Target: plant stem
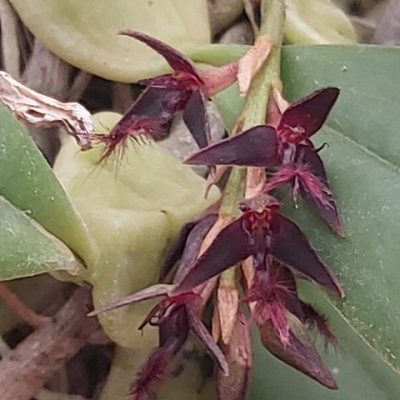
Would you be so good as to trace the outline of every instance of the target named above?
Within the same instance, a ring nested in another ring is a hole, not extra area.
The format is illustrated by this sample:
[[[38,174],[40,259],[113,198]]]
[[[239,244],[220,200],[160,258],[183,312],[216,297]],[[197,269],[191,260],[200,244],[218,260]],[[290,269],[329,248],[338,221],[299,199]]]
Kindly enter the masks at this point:
[[[281,48],[283,36],[283,26],[285,15],[285,7],[282,0],[262,0],[261,7],[262,23],[260,29],[259,36],[263,36],[274,44],[269,56],[253,79],[245,101],[243,110],[237,121],[235,131],[244,131],[254,126],[264,124],[266,118],[270,93],[273,86],[280,85],[280,64]],[[244,197],[246,170],[245,168],[235,167],[232,170],[225,189],[220,211],[221,215],[228,215],[235,216],[238,212],[238,204]]]

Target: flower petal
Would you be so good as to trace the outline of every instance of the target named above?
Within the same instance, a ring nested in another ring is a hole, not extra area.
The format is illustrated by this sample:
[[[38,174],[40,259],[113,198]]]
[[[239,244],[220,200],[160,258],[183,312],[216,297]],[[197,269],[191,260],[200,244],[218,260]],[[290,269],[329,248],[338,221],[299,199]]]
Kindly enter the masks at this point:
[[[190,328],[200,341],[202,343],[206,346],[210,353],[217,362],[223,373],[227,375],[229,372],[229,368],[226,360],[224,355],[205,326],[198,317],[194,313],[189,306],[186,306],[187,313],[189,326]]]
[[[177,307],[171,316],[159,325],[159,336],[160,346],[163,346],[167,344],[172,337],[175,341],[174,344],[174,348],[178,351],[185,341],[188,335],[189,331],[189,327],[187,311],[184,305],[180,305],[182,306]],[[171,347],[171,343],[169,343],[170,349]]]
[[[293,132],[299,132],[301,138],[305,139],[310,137],[320,129],[324,123],[339,94],[340,90],[334,87],[329,87],[318,90],[290,105],[284,113],[278,126],[278,132],[286,130],[289,130]]]
[[[332,195],[327,178],[323,163],[316,151],[307,146],[299,146],[298,152],[299,154],[298,158],[301,158],[301,162],[305,164],[313,175],[317,177],[328,190],[323,193],[323,198],[310,187],[304,179],[299,179],[299,186],[302,197],[303,197],[323,220],[339,235],[343,236],[343,229],[337,205]]]
[[[252,80],[257,73],[260,69],[269,55],[273,47],[274,43],[264,35],[261,35],[256,38],[254,45],[250,49],[239,61],[239,65],[237,78],[241,96],[245,96],[249,90]]]
[[[269,126],[262,125],[250,129],[238,135],[222,140],[215,144],[207,147],[195,153],[185,161],[186,164],[219,165],[257,166],[262,167],[272,166],[278,164],[278,158],[277,154],[278,148],[277,137],[275,129]]]
[[[95,310],[88,314],[88,316],[95,316],[101,313],[119,308],[127,305],[162,296],[169,294],[173,290],[175,286],[168,284],[157,284],[139,291],[116,302],[105,306]]]
[[[323,363],[317,351],[308,339],[304,331],[299,326],[296,330],[290,329],[289,342],[285,345],[280,341],[272,325],[267,321],[261,326],[259,326],[261,341],[266,348],[279,359],[315,380],[321,384],[331,389],[337,389],[336,383],[329,370]]]
[[[180,266],[177,271],[174,277],[174,283],[179,283],[189,270],[194,264],[201,248],[203,241],[207,234],[218,218],[217,214],[209,214],[200,220],[192,230],[188,236],[185,247],[183,251]]]
[[[150,47],[162,56],[166,60],[173,70],[177,72],[182,72],[190,74],[197,77],[201,81],[191,61],[184,55],[178,51],[167,44],[159,40],[144,33],[129,29],[119,32],[119,34],[131,37],[144,43]]]
[[[243,228],[243,216],[230,224],[222,230],[204,253],[199,258],[187,274],[177,286],[173,295],[190,291],[195,287],[201,284],[239,262],[247,258],[251,253],[251,249],[248,242],[248,235]]]
[[[343,296],[343,291],[339,283],[327,266],[323,262],[318,256],[306,237],[300,229],[292,222],[288,219],[280,215],[276,216],[279,225],[278,232],[273,237],[271,252],[278,260],[302,274],[306,277],[313,280],[339,296]]]
[[[210,128],[208,116],[206,108],[206,99],[202,91],[198,90],[193,92],[188,101],[184,110],[183,115],[183,119],[192,136],[196,142],[199,148],[203,148],[207,146],[209,142],[210,138]]]
[[[180,232],[175,244],[172,248],[167,254],[163,265],[160,271],[160,281],[164,280],[175,265],[181,258],[185,247],[189,244],[187,240],[191,232],[197,224],[197,221],[191,221],[184,225]]]

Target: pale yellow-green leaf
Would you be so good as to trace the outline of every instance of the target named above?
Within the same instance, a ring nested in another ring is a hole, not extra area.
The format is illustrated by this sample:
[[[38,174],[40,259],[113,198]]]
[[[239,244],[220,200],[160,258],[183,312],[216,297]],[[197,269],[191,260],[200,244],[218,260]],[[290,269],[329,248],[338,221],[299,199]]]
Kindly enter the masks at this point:
[[[97,308],[115,301],[157,281],[160,268],[164,257],[183,225],[197,216],[218,198],[218,191],[213,189],[207,199],[204,198],[205,188],[205,181],[179,160],[163,150],[155,142],[139,143],[130,142],[121,163],[112,158],[105,164],[97,164],[100,153],[99,147],[85,153],[79,152],[74,141],[66,137],[54,167],[55,172],[87,225],[92,239],[97,245],[97,255],[87,262],[93,288],[94,303]],[[135,347],[141,334],[136,330],[149,310],[149,303],[144,303],[103,314],[100,319],[108,335],[119,344],[126,347]],[[108,113],[97,114],[97,130],[111,128],[119,118],[118,114]]]
[[[336,5],[330,0],[285,0],[286,7],[285,36],[286,40],[290,43],[297,44],[338,44],[355,43],[357,40],[354,28],[346,14]]]
[[[189,52],[199,45],[210,43],[210,32],[206,0],[36,0],[10,0],[27,27],[36,36],[55,54],[76,67],[107,79],[119,81],[132,82],[159,74],[166,71],[166,64],[159,55],[144,45],[130,38],[118,36],[120,30],[129,28],[145,32],[166,42],[184,52]]]

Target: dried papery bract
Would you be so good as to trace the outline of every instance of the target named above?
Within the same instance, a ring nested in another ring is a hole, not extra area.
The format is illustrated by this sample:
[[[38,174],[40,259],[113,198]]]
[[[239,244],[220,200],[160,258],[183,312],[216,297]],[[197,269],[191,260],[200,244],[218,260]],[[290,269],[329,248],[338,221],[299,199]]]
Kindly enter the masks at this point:
[[[15,80],[6,72],[0,71],[0,100],[11,109],[11,110],[19,119],[28,124],[38,127],[52,127],[56,126],[65,128],[68,133],[73,136],[82,150],[87,150],[91,148],[91,142],[94,136],[94,132],[91,115],[83,106],[78,103],[65,103],[39,93],[23,85]]]
[[[254,44],[246,54],[239,60],[238,73],[238,81],[240,93],[243,97],[246,95],[249,89],[252,80],[259,70],[264,63],[271,51],[273,46],[272,42],[264,36],[258,36]]]
[[[253,364],[253,352],[250,328],[252,328],[240,310],[235,323],[231,339],[228,343],[222,346],[229,368],[229,375],[224,375],[220,369],[217,374],[217,386],[218,398],[221,400],[242,400],[246,398],[247,391]]]

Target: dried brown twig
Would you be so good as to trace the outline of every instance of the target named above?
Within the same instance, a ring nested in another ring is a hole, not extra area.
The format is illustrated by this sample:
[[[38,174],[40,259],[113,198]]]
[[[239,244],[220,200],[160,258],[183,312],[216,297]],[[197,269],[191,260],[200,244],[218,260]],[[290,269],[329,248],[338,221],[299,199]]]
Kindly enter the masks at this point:
[[[88,342],[90,338],[99,328],[97,321],[86,316],[90,303],[90,290],[86,288],[79,288],[56,314],[47,322],[42,325],[15,348],[5,355],[0,364],[0,400],[29,400],[34,397],[53,374],[64,363],[73,356]]]
[[[33,327],[38,327],[49,320],[47,319],[49,318],[41,316],[37,314],[31,309],[24,304],[13,291],[9,289],[5,283],[0,283],[0,299],[6,304],[25,322]]]

